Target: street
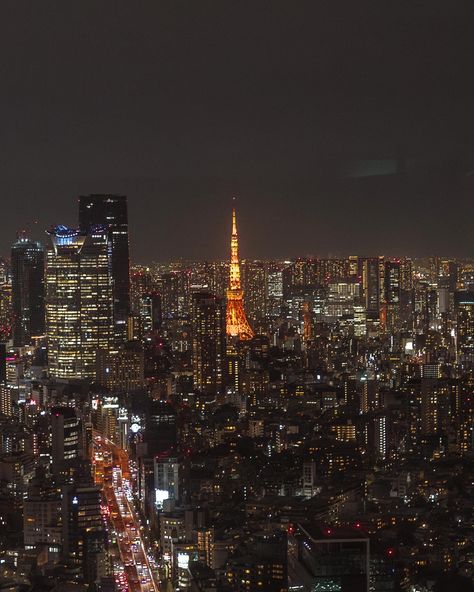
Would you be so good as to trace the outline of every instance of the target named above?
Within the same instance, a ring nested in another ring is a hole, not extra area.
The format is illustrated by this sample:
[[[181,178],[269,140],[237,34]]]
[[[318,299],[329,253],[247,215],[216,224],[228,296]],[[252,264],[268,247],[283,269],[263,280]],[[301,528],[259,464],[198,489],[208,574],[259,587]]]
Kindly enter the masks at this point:
[[[139,518],[135,510],[130,479],[130,474],[128,454],[122,449],[109,440],[99,435],[94,435],[94,475],[95,483],[103,487],[104,498],[107,504],[106,513],[108,518],[107,523],[112,530],[109,534],[109,540],[116,540],[120,555],[120,562],[116,561],[114,567],[114,574],[118,588],[122,592],[159,592],[160,588],[156,579],[156,564],[152,555],[147,551]]]

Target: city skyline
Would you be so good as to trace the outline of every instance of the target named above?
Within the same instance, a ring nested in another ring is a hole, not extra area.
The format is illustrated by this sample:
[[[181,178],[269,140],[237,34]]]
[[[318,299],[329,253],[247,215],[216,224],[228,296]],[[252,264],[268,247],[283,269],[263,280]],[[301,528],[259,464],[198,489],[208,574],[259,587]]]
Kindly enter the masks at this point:
[[[58,224],[47,231],[51,242],[46,250],[22,234],[12,245],[12,260],[0,263],[0,477],[0,524],[7,526],[0,534],[1,576],[71,583],[101,592],[241,592],[331,589],[343,592],[421,591],[417,583],[435,581],[438,592],[446,577],[472,591],[474,579],[447,542],[455,535],[464,549],[471,545],[472,505],[469,500],[473,479],[474,259],[385,257],[298,258],[290,261],[241,259],[240,219],[235,201],[220,225],[227,230],[228,256],[222,261],[129,267],[128,201],[126,195],[92,194],[75,201],[79,225]],[[26,572],[16,557],[33,562]]]
[[[474,592],[474,279],[473,220],[474,171],[472,58],[474,51],[471,5],[445,1],[377,3],[297,1],[127,0],[0,4],[0,128],[0,592]]]
[[[265,205],[266,218],[270,220],[270,224],[261,224],[263,203],[255,209],[255,202],[238,195],[236,203],[242,223],[242,235],[245,246],[242,258],[260,260],[290,260],[298,258],[320,258],[343,257],[353,254],[366,257],[382,255],[397,257],[425,258],[430,256],[453,257],[463,259],[472,256],[468,232],[470,222],[468,201],[463,202],[461,209],[456,212],[458,230],[454,235],[446,231],[446,220],[441,213],[436,221],[432,220],[420,227],[417,220],[413,221],[412,239],[406,233],[398,246],[388,245],[384,228],[380,227],[373,233],[378,236],[367,245],[367,239],[362,236],[359,240],[356,235],[366,235],[362,220],[356,224],[357,216],[370,220],[370,214],[364,209],[357,211],[351,210],[346,219],[339,219],[344,230],[344,243],[333,234],[336,229],[328,226],[321,235],[317,226],[302,239],[304,243],[301,248],[293,247],[269,246],[276,235],[292,234],[292,229],[287,226],[287,220],[280,216],[285,206],[281,204],[273,209],[271,202]],[[141,200],[135,200],[128,194],[130,226],[130,259],[132,264],[150,264],[154,262],[185,261],[214,261],[228,259],[227,233],[229,229],[222,225],[222,218],[227,217],[232,208],[233,198],[231,192],[223,196],[214,196],[215,209],[208,211],[200,218],[188,220],[185,227],[181,228],[165,224],[161,227],[150,220],[145,223],[152,226],[155,232],[144,233],[137,224],[137,206]],[[45,237],[48,228],[65,221],[73,228],[77,223],[77,214],[74,209],[76,198],[67,199],[63,216],[59,213],[49,217],[42,226],[40,219],[32,217],[30,222],[21,224],[14,231],[10,226],[7,232],[0,236],[0,257],[8,258],[11,245],[16,236],[24,235],[46,246],[48,241]],[[181,230],[193,245],[193,258],[186,243],[181,241],[173,249],[167,244],[160,250],[156,245],[156,237],[162,236],[163,230],[174,235]],[[438,235],[430,226],[433,222],[445,228],[443,246],[434,247],[433,242]],[[185,203],[175,203],[176,221],[180,220],[179,212]],[[207,233],[201,232],[199,220],[207,224]],[[354,237],[352,247],[348,243],[348,235]],[[429,235],[426,240],[420,241],[423,233]],[[466,207],[465,216],[459,213]]]

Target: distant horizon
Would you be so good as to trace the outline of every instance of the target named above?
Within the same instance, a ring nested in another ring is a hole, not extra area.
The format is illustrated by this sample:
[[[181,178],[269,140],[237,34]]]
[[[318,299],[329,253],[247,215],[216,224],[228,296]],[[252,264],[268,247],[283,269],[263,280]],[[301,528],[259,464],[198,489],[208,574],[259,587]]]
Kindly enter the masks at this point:
[[[241,259],[288,259],[331,256],[340,257],[346,254],[401,256],[421,258],[430,256],[469,258],[471,253],[472,217],[470,196],[474,187],[474,175],[468,175],[465,169],[435,174],[422,168],[406,176],[386,175],[346,179],[299,181],[241,183],[191,180],[171,182],[130,179],[116,183],[110,181],[70,182],[66,180],[43,179],[25,187],[20,199],[16,188],[3,184],[3,198],[9,205],[0,221],[0,253],[6,258],[18,232],[25,229],[31,237],[47,245],[46,230],[54,225],[62,223],[75,227],[78,223],[77,196],[98,193],[125,194],[128,200],[131,259],[138,264],[183,259],[206,261],[227,259],[229,250],[232,195],[238,195],[237,205]],[[38,194],[48,196],[39,201]]]
[[[306,254],[302,255],[284,256],[259,257],[241,256],[239,261],[291,263],[300,260],[346,259],[353,256],[364,259],[383,257],[390,259],[404,258],[419,262],[435,258],[442,259],[449,259],[464,262],[474,262],[474,252],[472,256],[464,255],[454,255],[443,253],[438,253],[417,255],[393,252],[389,253],[385,252],[362,254],[355,251],[348,253]],[[157,258],[145,259],[139,259],[132,256],[130,262],[131,267],[138,266],[164,265],[179,264],[206,263],[226,263],[230,259],[227,257],[213,257],[205,258],[199,257],[195,258],[179,256],[162,259]],[[45,249],[51,248],[46,237],[46,241],[42,236],[27,233],[27,238],[41,243]],[[8,261],[10,258],[10,251],[4,253],[0,253],[0,259]],[[133,242],[131,241],[131,251],[133,255]],[[13,245],[16,239],[13,239],[11,245]]]
[[[474,252],[472,256],[464,255],[452,255],[444,253],[438,253],[419,255],[392,252],[392,253],[381,252],[377,253],[361,254],[355,251],[348,253],[329,253],[296,255],[288,257],[284,256],[260,257],[241,256],[239,261],[291,263],[300,260],[346,259],[352,256],[362,259],[382,257],[390,259],[405,258],[415,261],[421,261],[435,258],[442,259],[450,259],[467,262],[474,261]],[[218,257],[210,258],[172,257],[164,259],[153,258],[147,260],[141,259],[137,259],[132,256],[130,263],[131,267],[138,266],[150,266],[155,264],[162,265],[181,264],[204,263],[226,263],[230,259],[227,257]],[[47,236],[43,237],[43,236],[27,232],[27,238],[41,243],[46,250],[50,247]],[[6,260],[10,260],[10,252],[0,253],[0,259]],[[133,236],[130,245],[133,254]],[[18,239],[12,239],[11,246]],[[43,231],[46,235],[47,230]]]

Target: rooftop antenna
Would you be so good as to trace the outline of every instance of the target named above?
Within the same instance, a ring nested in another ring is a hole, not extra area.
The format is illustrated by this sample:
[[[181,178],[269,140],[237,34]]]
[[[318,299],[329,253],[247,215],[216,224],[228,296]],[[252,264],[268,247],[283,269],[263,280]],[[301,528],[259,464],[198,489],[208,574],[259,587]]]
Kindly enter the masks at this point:
[[[32,226],[39,224],[37,219],[27,223],[22,229],[18,230],[16,235],[18,240],[22,240],[25,241],[31,236],[32,232]]]

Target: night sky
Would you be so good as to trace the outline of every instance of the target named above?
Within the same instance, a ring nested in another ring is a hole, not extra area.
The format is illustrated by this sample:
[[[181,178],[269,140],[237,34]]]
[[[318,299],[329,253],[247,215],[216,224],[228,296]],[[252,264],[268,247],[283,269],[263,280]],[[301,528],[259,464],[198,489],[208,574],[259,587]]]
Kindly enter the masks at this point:
[[[30,225],[36,238],[52,223],[77,223],[77,194],[97,192],[128,194],[132,251],[135,261],[167,260],[174,257],[215,259],[227,256],[232,195],[237,195],[242,257],[282,257],[337,254],[474,255],[474,216],[473,81],[472,2],[376,2],[220,0],[34,1],[6,0],[0,4],[0,254],[7,255],[17,229]]]

